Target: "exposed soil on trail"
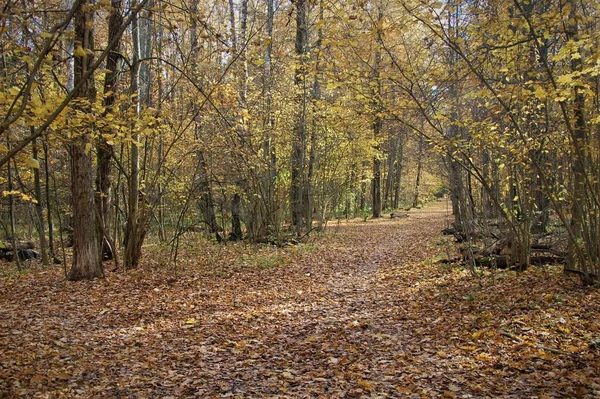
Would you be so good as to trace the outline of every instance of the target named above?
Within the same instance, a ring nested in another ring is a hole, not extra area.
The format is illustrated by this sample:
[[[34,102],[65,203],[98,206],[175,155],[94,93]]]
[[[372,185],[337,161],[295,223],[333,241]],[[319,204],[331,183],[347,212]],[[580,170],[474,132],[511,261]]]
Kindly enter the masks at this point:
[[[434,262],[453,248],[439,235],[447,219],[445,202],[436,202],[403,218],[332,223],[317,243],[282,249],[261,247],[254,249],[241,243],[184,249],[180,257],[186,260],[176,269],[160,266],[160,253],[150,248],[139,271],[111,274],[104,280],[76,283],[65,282],[59,270],[0,280],[0,397],[194,398],[219,397],[262,398],[367,398],[600,397],[600,350],[589,345],[600,337],[600,296],[597,289],[585,289],[553,268],[531,270],[523,274],[497,271],[476,279],[459,267],[448,268]]]

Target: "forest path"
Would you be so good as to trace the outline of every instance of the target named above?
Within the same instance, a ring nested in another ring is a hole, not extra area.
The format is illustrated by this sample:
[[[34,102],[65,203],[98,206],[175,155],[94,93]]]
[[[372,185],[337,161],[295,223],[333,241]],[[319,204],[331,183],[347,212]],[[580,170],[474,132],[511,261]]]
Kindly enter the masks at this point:
[[[159,256],[148,249],[143,270],[111,274],[104,280],[69,284],[56,270],[19,279],[0,279],[0,397],[195,398],[219,397],[274,398],[443,397],[447,398],[508,397],[596,396],[600,394],[599,355],[585,352],[590,331],[600,331],[597,318],[598,292],[582,290],[554,274],[532,272],[521,277],[504,274],[501,283],[481,287],[461,269],[442,268],[433,261],[447,247],[439,235],[447,218],[445,202],[436,202],[421,210],[411,211],[409,218],[330,223],[327,234],[314,243],[282,249],[268,248],[254,250],[242,243],[182,250],[182,259],[188,260],[175,271],[159,265]],[[597,307],[572,317],[577,302]],[[564,351],[564,356],[540,350],[539,343]],[[522,336],[527,345],[508,338],[502,331]]]

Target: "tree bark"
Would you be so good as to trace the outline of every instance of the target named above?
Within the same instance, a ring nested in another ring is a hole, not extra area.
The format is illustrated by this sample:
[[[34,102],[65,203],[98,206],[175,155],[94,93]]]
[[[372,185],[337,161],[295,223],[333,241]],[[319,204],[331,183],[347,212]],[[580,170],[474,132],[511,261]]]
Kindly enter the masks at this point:
[[[89,211],[96,208],[93,188],[94,176],[92,165],[92,155],[89,149],[92,143],[90,136],[86,131],[75,138],[71,147],[71,180],[73,223],[73,263],[67,277],[70,281],[103,277],[103,270],[98,245],[98,230],[95,212]],[[75,15],[74,35],[76,46],[81,46],[86,55],[74,55],[74,85],[78,86],[83,76],[91,66],[93,59],[94,42],[93,35],[93,11],[88,9],[90,4],[89,0],[85,0],[80,3]],[[91,104],[95,98],[95,92],[93,74],[80,87],[76,94],[78,98],[87,99]],[[82,106],[89,112],[89,105]]]
[[[265,100],[265,113],[263,125],[263,157],[266,170],[263,177],[263,192],[266,193],[263,203],[264,210],[263,215],[263,227],[259,235],[266,235],[271,234],[273,229],[279,237],[280,224],[275,197],[276,165],[276,155],[275,148],[273,144],[273,138],[274,120],[272,111],[273,95],[272,60],[273,36],[274,0],[267,0],[267,13],[266,30],[268,43],[265,47],[263,81],[263,96]]]
[[[572,231],[573,237],[569,243],[568,260],[567,269],[582,271],[585,275],[589,274],[588,266],[586,260],[577,255],[577,246],[580,246],[582,235],[584,216],[584,211],[587,198],[586,191],[587,131],[585,115],[585,97],[582,86],[574,86],[573,114],[574,118],[573,141],[574,150],[572,163],[573,181],[573,190],[570,227]],[[567,26],[567,37],[574,42],[578,42],[579,30],[576,15],[577,5],[575,1],[570,1],[571,9],[570,21]],[[571,69],[575,72],[580,72],[582,68],[582,62],[581,58],[572,58],[571,63]]]
[[[396,148],[397,157],[395,167],[394,180],[393,184],[394,188],[393,209],[398,209],[400,201],[401,187],[403,166],[404,154],[404,144],[402,135],[397,138],[397,150]]]
[[[54,235],[52,209],[53,209],[51,201],[50,182],[49,157],[49,153],[47,144],[44,140],[43,144],[44,158],[45,186],[45,195],[47,211],[48,231],[48,243],[50,255],[53,257],[55,262],[57,262],[56,253],[54,245]]]
[[[414,194],[412,205],[413,209],[414,208],[418,207],[419,203],[420,186],[421,182],[422,161],[424,140],[422,135],[420,135],[419,138],[418,156],[417,163],[417,167]]]
[[[103,236],[101,240],[101,245],[103,258],[107,260],[112,259],[116,254],[116,250],[114,241],[110,235],[110,220],[111,188],[112,184],[111,177],[111,163],[114,150],[112,145],[108,143],[107,139],[101,136],[97,148],[97,171],[96,190],[98,194],[97,202],[97,206],[99,217],[99,222],[102,227]],[[123,22],[122,11],[122,0],[111,0],[111,11],[109,19],[108,36],[109,42],[115,42],[113,51],[107,56],[106,67],[107,72],[105,76],[104,87],[104,92],[105,96],[103,102],[105,109],[104,115],[109,114],[112,110],[116,97],[116,91],[118,71],[118,63],[120,47],[120,36],[118,32]]]
[[[303,186],[305,163],[306,139],[306,103],[307,98],[306,75],[306,62],[308,39],[308,23],[307,19],[308,13],[307,0],[296,0],[296,28],[295,51],[297,59],[297,66],[295,72],[296,104],[297,109],[294,127],[294,136],[292,140],[291,179],[290,203],[291,207],[292,225],[298,234],[305,228],[304,215]]]
[[[33,159],[38,160],[38,168],[34,168],[33,172],[34,174],[34,191],[37,203],[35,204],[36,218],[36,228],[38,231],[42,264],[48,266],[49,264],[48,246],[45,231],[45,226],[43,214],[43,203],[41,186],[40,175],[40,171],[38,153],[37,140],[32,140],[32,155]]]
[[[147,224],[144,202],[140,200],[141,196],[140,189],[140,162],[139,135],[135,134],[131,137],[133,142],[130,147],[130,169],[128,215],[126,230],[124,265],[127,270],[137,268],[141,255],[141,249],[146,234]],[[138,94],[137,113],[139,118],[151,102],[151,72],[146,59],[151,56],[151,41],[152,13],[153,1],[149,1],[147,5],[133,21],[132,26],[133,46],[134,52],[132,72],[132,84],[131,91]]]
[[[375,55],[375,62],[373,68],[374,77],[377,86],[374,95],[375,101],[374,108],[376,113],[373,124],[373,134],[375,142],[379,140],[383,124],[383,120],[381,114],[383,110],[382,99],[382,85],[380,72],[382,60],[381,48],[382,46],[382,35],[380,26],[383,20],[383,8],[380,1],[378,5],[377,36],[377,47]],[[381,159],[377,154],[373,159],[372,195],[372,214],[373,218],[377,218],[381,217],[382,211],[381,176]],[[379,153],[380,147],[376,143],[375,151]]]

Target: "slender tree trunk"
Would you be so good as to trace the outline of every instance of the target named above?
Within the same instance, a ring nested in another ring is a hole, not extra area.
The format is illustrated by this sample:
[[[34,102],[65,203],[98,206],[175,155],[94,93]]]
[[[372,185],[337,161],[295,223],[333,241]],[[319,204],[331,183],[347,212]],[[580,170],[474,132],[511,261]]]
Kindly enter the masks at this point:
[[[391,208],[391,194],[392,186],[394,179],[395,170],[394,167],[396,156],[396,150],[398,137],[395,137],[390,140],[390,148],[388,153],[387,162],[385,184],[383,196],[383,208],[387,209]]]
[[[199,148],[196,152],[198,173],[198,182],[197,186],[199,191],[199,197],[198,205],[211,234],[215,234],[217,241],[221,239],[219,232],[221,229],[217,222],[214,206],[211,183],[208,166],[205,157],[204,150]],[[199,51],[198,34],[198,26],[196,16],[198,12],[198,0],[193,0],[191,4],[192,20],[190,36],[191,36],[191,47],[193,56],[197,57]],[[200,147],[201,135],[200,126],[195,121],[194,126],[195,139]],[[195,58],[192,62],[192,75],[197,79],[198,73]],[[237,46],[237,39],[233,46]],[[198,109],[194,109],[195,114]]]
[[[445,157],[445,163],[448,171],[449,179],[449,187],[454,218],[455,230],[462,231],[468,218],[467,213],[468,211],[466,193],[461,167],[453,157],[455,149],[451,144]],[[451,124],[447,129],[446,136],[450,141],[458,139],[461,135],[461,130],[457,124],[460,119],[458,89],[459,80],[454,65],[455,65],[457,56],[451,48],[448,48],[447,66],[453,71],[453,82],[449,89],[449,99],[452,103],[451,120]],[[454,7],[449,9],[448,14],[448,30],[455,41],[458,36],[458,10]],[[455,5],[453,0],[450,5]]]
[[[262,190],[265,194],[263,200],[263,207],[262,228],[258,235],[261,236],[266,236],[270,234],[274,231],[279,232],[279,221],[275,196],[276,166],[276,153],[273,144],[273,138],[274,120],[272,112],[273,93],[272,70],[273,28],[274,8],[273,0],[266,0],[267,6],[267,11],[266,32],[268,40],[265,47],[263,79],[263,96],[265,103],[263,126],[263,157],[266,171],[263,177]]]
[[[161,176],[158,180],[157,186],[158,196],[158,225],[159,239],[162,243],[166,241],[165,223],[165,215],[164,211],[165,207],[164,189],[163,182],[165,179],[165,168],[161,168],[160,172]],[[157,104],[158,114],[161,115],[162,111],[163,96],[164,92],[163,87],[163,73],[158,73],[156,77],[157,83],[158,95],[157,93],[158,100]],[[158,25],[159,29],[157,48],[158,54],[163,54],[163,13],[159,13],[160,20]],[[161,128],[159,135],[158,152],[157,156],[160,163],[164,157],[164,135]]]
[[[114,241],[110,234],[110,222],[111,188],[112,184],[111,177],[111,165],[114,149],[107,139],[101,136],[97,146],[97,171],[96,190],[98,194],[97,205],[102,234],[101,245],[103,258],[107,260],[111,259],[117,255]],[[108,41],[111,42],[115,41],[114,50],[107,56],[106,67],[107,72],[105,76],[104,87],[105,96],[103,101],[105,109],[104,116],[108,115],[112,110],[116,97],[118,70],[118,54],[120,50],[120,38],[117,33],[123,23],[122,10],[122,0],[111,0],[111,11],[109,19]]]
[[[88,147],[92,144],[89,133],[83,132],[73,140],[71,147],[71,169],[73,225],[73,264],[67,276],[69,280],[91,279],[103,276],[103,272],[98,243],[98,231],[95,211],[90,211],[95,209],[95,201],[93,188],[94,182],[94,175],[92,165],[92,154]],[[93,37],[94,14],[93,10],[89,10],[89,2],[85,0],[80,3],[75,15],[74,34],[76,46],[81,46],[86,55],[74,55],[74,78],[75,86],[79,84],[83,76],[91,66],[93,59],[94,42]],[[94,81],[91,75],[75,95],[80,98],[85,98],[91,103],[95,100],[95,95]],[[89,111],[89,106],[83,106]]]
[[[45,184],[45,195],[47,212],[48,228],[48,235],[49,251],[55,262],[57,262],[56,253],[54,245],[54,235],[52,210],[50,182],[49,155],[48,147],[46,141],[43,142],[44,160]]]
[[[373,71],[376,83],[375,104],[376,115],[373,124],[373,135],[376,142],[379,140],[383,124],[383,120],[381,116],[382,106],[382,85],[380,73],[382,60],[381,49],[383,41],[382,42],[381,24],[383,20],[383,8],[380,1],[378,7],[377,46]],[[382,214],[381,174],[381,160],[378,154],[373,158],[372,198],[372,214],[373,218],[379,218]],[[375,148],[376,152],[381,151],[377,143]]]
[[[246,47],[247,35],[248,0],[241,0],[240,25],[240,34],[239,38],[243,42],[243,46],[240,50],[242,54],[243,65],[241,86],[239,94],[240,107],[242,110],[238,132],[240,143],[238,158],[240,165],[246,165],[247,163],[244,159],[243,152],[246,147],[251,147],[249,140],[248,122],[246,116],[249,113],[247,103],[247,95],[249,75],[247,57],[247,45]],[[234,241],[243,239],[241,224],[241,210],[242,200],[239,192],[235,192],[232,201],[232,230],[229,238]],[[237,183],[237,190],[245,190],[247,193],[248,185],[248,178],[243,175],[246,171],[240,171],[241,176]],[[232,20],[232,29],[235,29],[235,17]],[[231,2],[230,6],[233,11],[233,5]],[[257,215],[253,215],[254,220]]]
[[[577,246],[580,246],[579,253],[581,253],[581,245],[584,216],[584,211],[587,199],[586,190],[586,186],[587,136],[587,131],[585,115],[585,95],[581,86],[574,86],[574,92],[573,111],[574,121],[573,144],[575,150],[573,156],[572,164],[573,180],[573,191],[570,226],[573,236],[569,243],[568,254],[568,263],[567,268],[571,270],[580,270],[588,277],[589,271],[587,261],[580,256],[577,256],[578,251]],[[575,1],[570,1],[571,9],[570,21],[567,27],[567,35],[570,40],[577,42],[579,34],[578,21],[576,17],[577,5]],[[575,72],[580,72],[583,64],[581,58],[571,58],[571,69]]]
[[[315,66],[315,72],[312,91],[312,127],[310,137],[310,146],[308,164],[308,170],[305,188],[305,202],[306,210],[305,215],[307,230],[312,229],[313,210],[315,208],[315,198],[313,186],[314,182],[314,171],[316,159],[317,135],[320,124],[319,110],[321,98],[321,81],[323,78],[321,56],[323,37],[324,9],[323,0],[319,1],[319,27],[317,33],[317,41],[313,47],[313,51],[316,55]]]
[[[393,209],[398,209],[400,202],[401,188],[403,167],[404,153],[404,146],[403,137],[399,135],[398,139],[397,146],[396,154],[397,152],[397,158],[395,166],[394,180],[393,184],[394,186],[394,190]]]
[[[12,193],[13,189],[12,170],[10,161],[7,163],[8,189],[11,193],[9,196],[9,211],[10,227],[11,241],[12,243],[14,260],[16,261],[18,271],[21,271],[22,268],[21,261],[18,255],[15,222],[14,201],[14,197]],[[7,137],[7,148],[10,149],[10,138]]]
[[[240,213],[241,203],[241,198],[239,194],[235,193],[232,200],[232,224],[231,239],[234,241],[241,240],[243,237],[241,227]]]
[[[130,149],[130,173],[128,203],[128,215],[126,233],[124,263],[126,269],[137,268],[141,255],[141,249],[146,233],[147,223],[144,203],[140,204],[140,163],[139,134],[133,134]],[[151,56],[151,41],[152,13],[153,1],[149,1],[147,5],[132,22],[132,30],[134,54],[132,72],[132,93],[137,93],[138,97],[137,108],[137,115],[141,116],[143,111],[151,104],[151,75],[148,61],[143,61]]]
[[[417,162],[417,167],[414,194],[412,205],[415,208],[419,206],[419,199],[421,179],[422,162],[423,150],[423,136],[420,134],[419,139],[418,155]]]
[[[67,79],[66,86],[69,91],[74,88],[74,57],[70,57],[73,53],[74,47],[74,41],[72,36],[67,35],[65,48],[66,52],[66,67]],[[73,0],[66,0],[67,9],[72,9],[73,5]]]
[[[291,181],[290,201],[291,207],[292,225],[298,234],[303,230],[305,226],[304,222],[305,206],[303,199],[303,184],[305,164],[306,136],[306,102],[307,97],[306,76],[306,62],[308,39],[308,9],[307,0],[296,0],[296,29],[295,52],[297,59],[297,66],[295,72],[296,104],[297,109],[294,127],[294,136],[292,140]]]
[[[221,230],[216,218],[208,169],[204,156],[204,152],[201,150],[197,150],[196,154],[198,161],[198,182],[197,186],[199,191],[200,198],[198,202],[199,207],[205,222],[208,225],[210,233],[216,235],[217,239],[221,238],[219,234]],[[199,140],[199,136],[200,136],[198,127],[196,127],[196,140]]]
[[[41,260],[44,265],[48,266],[49,264],[48,246],[45,231],[45,225],[43,215],[43,202],[41,189],[40,172],[39,165],[38,168],[34,168],[33,172],[34,174],[34,190],[37,203],[35,204],[36,218],[36,230],[37,228],[40,244]],[[32,142],[32,153],[33,159],[38,160],[38,166],[39,164],[37,141],[35,138]]]

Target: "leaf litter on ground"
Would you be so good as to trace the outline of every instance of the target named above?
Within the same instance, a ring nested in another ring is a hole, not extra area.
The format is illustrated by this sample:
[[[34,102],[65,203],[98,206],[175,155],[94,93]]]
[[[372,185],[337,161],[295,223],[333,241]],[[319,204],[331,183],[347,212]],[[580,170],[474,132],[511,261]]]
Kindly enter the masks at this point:
[[[600,350],[591,344],[600,337],[598,289],[584,288],[552,267],[533,268],[522,274],[501,271],[485,272],[479,280],[460,267],[439,266],[436,262],[447,250],[439,235],[448,218],[444,203],[437,202],[402,219],[356,220],[334,224],[313,244],[282,248],[243,244],[187,246],[181,251],[178,268],[167,267],[160,246],[148,248],[140,269],[125,273],[109,273],[106,279],[75,283],[65,282],[59,269],[0,280],[0,397],[67,398],[271,397],[370,398],[591,397],[600,397]]]

